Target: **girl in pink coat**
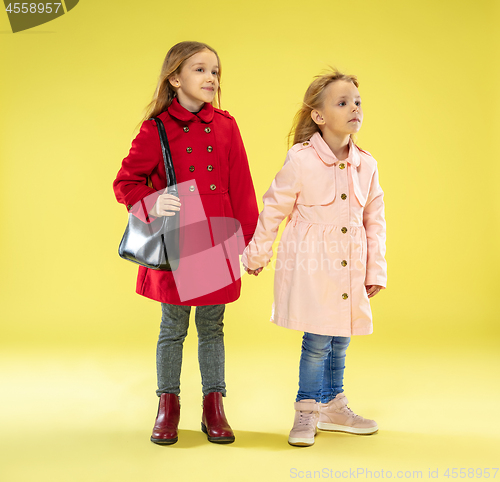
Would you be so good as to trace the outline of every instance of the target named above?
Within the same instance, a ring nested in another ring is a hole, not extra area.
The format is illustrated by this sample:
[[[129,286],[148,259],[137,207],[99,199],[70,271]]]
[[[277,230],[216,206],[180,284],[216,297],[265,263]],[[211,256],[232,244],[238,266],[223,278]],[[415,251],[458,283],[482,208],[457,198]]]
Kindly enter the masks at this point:
[[[370,435],[378,430],[376,422],[354,414],[347,406],[347,399],[343,392],[344,357],[352,335],[367,335],[373,332],[370,299],[386,286],[385,240],[386,236],[383,195],[378,179],[377,163],[371,155],[354,144],[351,136],[360,130],[363,118],[357,78],[334,71],[315,78],[307,90],[302,106],[297,114],[291,131],[294,135],[294,145],[288,152],[283,168],[279,171],[263,199],[264,204],[254,236],[244,252],[242,261],[248,273],[256,275],[268,264],[273,254],[272,248],[280,223],[287,217],[287,223],[279,245],[275,268],[273,313],[271,319],[275,324],[304,332],[299,373],[299,388],[295,404],[295,421],[288,440],[291,445],[312,446],[317,429]]]

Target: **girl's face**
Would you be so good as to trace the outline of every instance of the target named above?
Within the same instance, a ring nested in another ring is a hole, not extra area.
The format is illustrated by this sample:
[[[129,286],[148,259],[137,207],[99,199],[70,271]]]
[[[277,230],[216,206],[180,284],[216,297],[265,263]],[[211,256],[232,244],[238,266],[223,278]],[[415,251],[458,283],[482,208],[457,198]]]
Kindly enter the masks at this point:
[[[330,84],[325,88],[323,104],[321,109],[312,111],[311,116],[316,124],[318,124],[323,133],[329,133],[337,137],[341,137],[350,135],[359,131],[363,120],[363,112],[361,106],[361,99],[358,89],[351,81],[339,80]]]
[[[185,62],[180,72],[169,79],[170,82],[176,91],[179,103],[185,108],[191,112],[197,112],[202,108],[204,103],[212,103],[219,87],[218,72],[219,67],[217,57],[214,52],[205,49],[188,58]]]

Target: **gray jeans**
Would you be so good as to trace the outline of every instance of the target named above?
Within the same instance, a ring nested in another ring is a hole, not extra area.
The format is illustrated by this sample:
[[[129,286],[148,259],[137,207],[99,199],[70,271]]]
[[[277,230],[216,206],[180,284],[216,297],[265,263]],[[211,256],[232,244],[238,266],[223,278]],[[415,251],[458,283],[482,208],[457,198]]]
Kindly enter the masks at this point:
[[[163,393],[173,393],[179,395],[180,391],[180,378],[182,359],[183,344],[188,329],[191,306],[176,305],[161,303],[162,311],[162,318],[157,348],[157,378],[158,388],[156,392],[159,397]],[[225,305],[217,305],[197,306],[195,314],[195,321],[198,333],[198,356],[202,382],[203,395],[213,392],[220,392],[226,397],[224,374],[224,361],[225,363],[223,324]]]

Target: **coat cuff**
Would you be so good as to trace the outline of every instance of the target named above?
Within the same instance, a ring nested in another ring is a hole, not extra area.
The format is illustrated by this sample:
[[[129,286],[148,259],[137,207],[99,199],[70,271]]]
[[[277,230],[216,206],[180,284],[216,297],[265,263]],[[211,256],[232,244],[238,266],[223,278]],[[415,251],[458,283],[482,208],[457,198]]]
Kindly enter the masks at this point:
[[[134,203],[127,203],[127,207],[128,211],[142,221],[146,223],[150,223],[156,218],[148,214],[155,204],[157,199],[162,192],[155,191],[150,188],[146,186],[140,186],[144,189],[139,190],[147,194]],[[134,197],[138,195],[134,193]]]
[[[266,267],[269,263],[273,254],[272,251],[269,253],[258,253],[257,246],[255,241],[251,241],[247,246],[244,251],[242,257],[242,263],[245,267],[253,270]]]
[[[256,222],[255,224],[245,225],[241,225],[240,224],[241,228],[238,232],[237,238],[238,248],[238,252],[241,256],[246,247],[250,242],[253,236],[254,230],[255,232]]]
[[[387,284],[387,277],[382,275],[368,275],[365,280],[365,286],[374,285],[383,286],[381,287],[386,288]]]

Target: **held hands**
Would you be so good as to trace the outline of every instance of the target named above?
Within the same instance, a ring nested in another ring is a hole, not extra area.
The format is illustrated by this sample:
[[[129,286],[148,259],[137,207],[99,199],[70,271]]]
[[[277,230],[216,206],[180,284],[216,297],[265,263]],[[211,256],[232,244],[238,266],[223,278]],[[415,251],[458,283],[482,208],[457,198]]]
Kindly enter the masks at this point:
[[[180,210],[181,203],[179,198],[173,195],[165,193],[159,196],[155,204],[151,210],[150,210],[149,214],[156,217],[165,216],[174,216],[176,211]]]
[[[385,289],[384,287],[377,285],[367,285],[366,288],[368,296],[368,298],[370,298],[376,295],[381,289]]]
[[[252,274],[256,276],[261,272],[263,268],[261,267],[260,267],[255,270],[248,269],[247,267],[244,267],[245,271],[250,275],[252,275]]]

